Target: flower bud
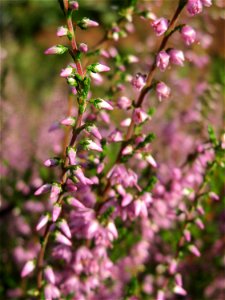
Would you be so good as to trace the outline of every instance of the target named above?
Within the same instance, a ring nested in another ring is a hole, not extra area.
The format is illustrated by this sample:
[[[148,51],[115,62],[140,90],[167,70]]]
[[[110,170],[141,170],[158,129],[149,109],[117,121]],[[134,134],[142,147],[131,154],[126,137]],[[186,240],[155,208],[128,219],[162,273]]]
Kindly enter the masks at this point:
[[[191,16],[193,16],[202,12],[203,8],[201,0],[188,0],[187,6],[187,10]]]
[[[212,0],[201,0],[202,4],[206,7],[210,7],[212,4]]]
[[[136,125],[140,124],[144,122],[149,118],[148,114],[146,114],[141,108],[137,108],[134,110],[133,117],[132,116],[133,120]]]
[[[66,67],[66,68],[61,70],[60,76],[64,78],[68,77],[72,74],[73,70],[74,69],[70,66]]]
[[[85,43],[81,43],[79,46],[79,51],[83,53],[86,53],[88,51],[88,47]]]
[[[78,2],[76,1],[69,1],[69,8],[72,10],[78,10],[79,6]]]
[[[98,109],[113,110],[113,107],[106,101],[100,98],[96,98],[98,99],[91,99],[90,102],[93,103],[94,106]]]
[[[62,189],[60,184],[58,183],[53,183],[51,188],[50,199],[51,200],[54,202],[56,201],[58,197],[61,192]]]
[[[59,232],[57,232],[55,236],[56,243],[57,242],[63,244],[67,246],[72,246],[72,244],[70,240],[62,234]]]
[[[158,53],[156,60],[156,65],[162,72],[165,71],[165,70],[169,64],[170,56],[166,53],[168,52],[162,51]]]
[[[163,101],[161,100],[166,99],[170,96],[170,91],[171,91],[169,87],[164,83],[163,82],[159,82],[156,87],[156,91],[159,101]]]
[[[44,163],[45,166],[48,167],[54,167],[58,165],[59,165],[59,159],[57,158],[49,158],[51,159],[47,159]]]
[[[60,54],[58,55],[64,54],[67,50],[68,52],[68,48],[62,45],[58,45],[51,47],[46,50],[45,50],[44,54],[49,55],[56,54]]]
[[[130,108],[131,104],[131,100],[125,96],[121,96],[118,100],[117,102],[117,106],[121,109],[126,109]]]
[[[151,24],[153,28],[154,29],[157,36],[161,36],[162,35],[167,31],[169,24],[168,20],[164,18],[159,18],[152,22],[152,24]]]
[[[171,63],[178,65],[183,66],[183,63],[185,59],[184,56],[183,52],[180,50],[173,49],[169,51],[170,59]]]
[[[187,293],[183,288],[183,287],[176,285],[173,290],[175,294],[182,295],[182,296],[186,296],[187,294]]]
[[[122,155],[127,155],[132,154],[133,150],[133,147],[130,145],[126,146],[122,151]]]
[[[66,36],[68,33],[68,28],[64,26],[62,26],[58,28],[57,31],[57,36],[59,37]]]
[[[96,22],[92,20],[89,20],[91,19],[84,17],[86,18],[84,18],[76,24],[82,29],[86,29],[92,27],[96,27],[100,25]]]
[[[35,268],[35,262],[34,260],[31,260],[27,261],[23,268],[21,272],[21,277],[23,278],[27,276],[31,273],[32,273]]]
[[[48,222],[49,218],[49,214],[44,214],[46,215],[42,215],[39,220],[37,225],[36,226],[36,231],[38,231],[42,229]]]
[[[49,266],[47,266],[44,271],[45,276],[48,282],[54,284],[55,284],[55,275],[51,267]]]
[[[51,184],[45,184],[43,185],[36,190],[34,194],[36,196],[37,196],[50,191],[52,186]]]
[[[187,25],[186,25],[182,27],[181,31],[181,35],[184,41],[188,46],[195,42],[196,38],[196,34],[195,30],[191,27]]]
[[[76,178],[84,185],[90,185],[94,183],[88,178],[86,177],[85,176],[81,168],[80,167],[76,167],[78,168],[73,172]]]
[[[62,208],[62,206],[60,205],[61,204],[55,203],[53,207],[52,216],[52,221],[55,222],[56,222],[60,215]]]
[[[145,159],[152,167],[157,168],[158,166],[157,162],[155,160],[151,154],[147,154],[145,157]]]
[[[69,159],[69,162],[71,166],[76,165],[76,150],[72,147],[68,146],[70,147],[67,147],[67,155]]]
[[[146,76],[139,73],[137,73],[133,78],[131,82],[132,86],[138,90],[142,89],[145,84],[146,78]]]
[[[201,255],[200,251],[198,249],[195,245],[190,245],[188,248],[191,253],[198,257],[202,256]]]
[[[66,223],[66,219],[65,221],[64,219],[59,222],[59,227],[62,232],[70,239],[72,237],[70,229],[67,222]]]
[[[74,126],[76,122],[76,119],[73,117],[68,117],[64,119],[60,122],[62,125],[69,126]]]
[[[84,149],[89,150],[94,150],[100,152],[104,151],[103,150],[101,146],[97,144],[93,141],[90,139],[85,139],[82,144],[83,144]]]
[[[111,69],[107,66],[99,63],[95,63],[97,64],[93,64],[87,67],[87,71],[88,70],[95,73],[102,72],[106,72],[110,70]]]
[[[86,127],[87,132],[88,131],[89,132],[95,137],[100,140],[102,139],[102,137],[97,127],[93,124],[89,125]]]

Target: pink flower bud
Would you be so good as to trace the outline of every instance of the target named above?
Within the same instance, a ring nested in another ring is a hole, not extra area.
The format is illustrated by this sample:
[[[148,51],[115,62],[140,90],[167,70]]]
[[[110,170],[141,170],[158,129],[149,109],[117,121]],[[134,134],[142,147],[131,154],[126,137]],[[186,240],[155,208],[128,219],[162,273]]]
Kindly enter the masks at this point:
[[[173,290],[175,294],[182,295],[182,296],[186,296],[187,294],[187,292],[180,286],[176,285]]]
[[[76,150],[72,147],[67,147],[67,157],[68,155],[70,165],[76,165]]]
[[[170,59],[171,63],[178,65],[183,66],[183,63],[185,59],[184,56],[183,52],[180,50],[173,49],[169,51]]]
[[[74,87],[72,87],[71,90],[72,94],[75,95],[77,94],[77,89]]]
[[[64,78],[65,78],[71,75],[73,71],[73,68],[70,66],[66,67],[66,68],[61,70],[60,76]]]
[[[76,208],[80,209],[84,209],[86,208],[80,201],[75,198],[71,197],[67,198],[66,202],[70,205],[74,206]]]
[[[184,236],[186,241],[189,242],[191,241],[191,234],[189,230],[187,229],[185,229],[184,232]]]
[[[202,4],[206,7],[210,7],[212,4],[212,0],[201,0]]]
[[[37,225],[36,226],[36,231],[39,231],[40,230],[47,224],[49,219],[49,215],[47,214],[42,216],[41,216],[39,220]]]
[[[93,70],[92,71],[97,73],[102,72],[106,72],[110,70],[110,66],[109,68],[108,66],[98,63],[93,67]]]
[[[132,86],[136,88],[138,90],[142,89],[143,88],[145,84],[146,78],[145,76],[139,73],[135,75],[135,78],[134,76],[131,82]]]
[[[156,60],[156,65],[162,72],[165,71],[165,70],[169,64],[170,59],[170,55],[166,54],[168,53],[164,51],[162,51],[158,53]]]
[[[212,200],[217,201],[219,200],[219,196],[215,193],[214,192],[210,192],[209,195],[209,196]]]
[[[152,24],[151,24],[157,36],[160,36],[164,34],[167,30],[169,26],[169,23],[167,19],[163,18],[159,18],[152,22]]]
[[[157,292],[157,295],[156,300],[165,300],[165,295],[164,291],[160,290]]]
[[[53,183],[51,190],[50,197],[50,201],[51,199],[54,203],[56,201],[58,197],[61,192],[62,188],[61,190],[61,185],[57,183]]]
[[[123,198],[122,203],[121,201],[121,206],[124,207],[128,206],[133,200],[133,196],[131,194],[127,193]]]
[[[202,256],[201,255],[200,251],[198,249],[195,245],[190,245],[188,248],[191,253],[198,257]]]
[[[72,246],[72,244],[70,240],[62,234],[59,232],[57,232],[55,238],[56,242],[63,244],[67,246]]]
[[[84,185],[90,185],[94,183],[88,178],[86,177],[85,176],[82,170],[80,170],[82,169],[78,167],[74,172],[74,174],[79,181]]]
[[[149,154],[145,156],[145,159],[152,167],[157,168],[158,167],[157,163],[153,157],[153,156]]]
[[[109,232],[109,237],[110,241],[114,241],[113,240],[118,238],[118,232],[114,223],[115,222],[109,221],[106,228],[107,228],[108,234]]]
[[[52,159],[47,159],[44,163],[45,166],[48,167],[54,167],[58,165],[59,163],[59,159],[51,158]]]
[[[103,78],[100,74],[91,72],[90,71],[90,75],[92,79],[93,79],[95,84],[98,85],[99,85],[103,82]]]
[[[43,52],[47,55],[58,54],[60,55],[66,52],[67,50],[68,52],[68,48],[62,45],[57,45],[52,47],[51,47],[44,51],[46,52]]]
[[[59,289],[55,286],[51,284],[47,284],[44,288],[44,297],[46,298],[43,298],[47,300],[59,299],[60,297],[60,293]]]
[[[97,23],[97,22],[85,17],[86,18],[84,18],[80,21],[78,22],[78,26],[80,26],[80,28],[85,29],[92,27],[96,27],[100,25]]]
[[[119,98],[117,102],[117,106],[121,109],[126,109],[130,108],[131,104],[131,100],[125,96],[123,96]]]
[[[188,0],[187,6],[187,10],[191,16],[193,16],[202,12],[203,8],[201,0]]]
[[[97,170],[97,174],[99,174],[103,171],[104,167],[104,163],[100,163],[99,165],[98,163]]]
[[[94,150],[100,152],[104,151],[103,150],[102,147],[91,140],[90,139],[86,139],[86,144],[87,142],[86,148],[90,150]]]
[[[100,140],[102,139],[101,133],[99,131],[97,127],[93,124],[91,125],[86,128],[88,132],[89,132],[95,137]]]
[[[59,217],[60,213],[61,213],[62,207],[60,204],[56,203],[55,205],[54,203],[52,214],[52,221],[55,222],[56,222]]]
[[[95,99],[89,101],[94,104],[94,106],[98,109],[113,110],[113,107],[106,101],[100,98]]]
[[[122,155],[128,155],[132,153],[133,152],[133,148],[132,145],[129,145],[125,147],[122,151]]]
[[[62,125],[69,126],[74,126],[76,122],[76,119],[73,117],[68,117],[64,119],[60,122]]]
[[[127,62],[130,63],[135,63],[139,62],[139,61],[138,57],[137,57],[133,55],[128,55],[127,58]]]
[[[136,125],[140,124],[144,122],[149,118],[148,114],[147,114],[140,108],[136,108],[134,111],[133,116],[133,120]]]
[[[110,142],[119,142],[123,141],[123,137],[121,132],[117,130],[114,130],[110,135],[108,139]]]
[[[35,268],[35,264],[34,260],[30,260],[26,262],[21,272],[21,277],[23,278],[27,276],[31,273],[32,273]]]
[[[138,199],[134,201],[134,213],[137,218],[140,214],[142,209],[142,206],[143,202],[139,199]]]
[[[131,118],[127,118],[123,120],[120,124],[122,127],[126,127],[130,126],[131,122]]]
[[[88,47],[85,43],[81,43],[79,46],[79,51],[85,53],[88,51]]]
[[[197,208],[197,210],[200,215],[204,215],[205,213],[204,208],[200,205],[198,205]]]
[[[196,38],[196,34],[195,30],[191,27],[187,25],[186,25],[182,27],[181,31],[181,35],[184,41],[188,46],[195,42]]]
[[[169,266],[169,273],[171,274],[175,274],[175,271],[176,273],[178,263],[176,263],[178,262],[174,259],[173,258]]]
[[[68,28],[63,26],[62,26],[58,28],[57,31],[57,36],[59,37],[66,36],[68,33]]]
[[[78,10],[79,6],[78,2],[76,1],[69,1],[69,5],[70,9],[74,10]]]
[[[171,90],[170,89],[165,83],[161,82],[159,82],[156,87],[156,91],[159,101],[162,101],[163,99],[167,99],[170,95]]]
[[[50,191],[52,186],[51,184],[45,184],[43,185],[36,190],[34,194],[36,196],[40,195],[44,193],[46,193]]]
[[[195,223],[202,231],[205,227],[204,224],[201,219],[197,218],[195,221]]]
[[[48,282],[54,284],[55,284],[55,275],[52,268],[49,266],[47,266],[44,271],[45,276]]]
[[[72,236],[71,233],[70,229],[67,222],[66,223],[66,219],[65,221],[64,219],[59,222],[59,227],[62,232],[63,232],[70,240]]]
[[[183,282],[182,277],[180,273],[177,273],[175,276],[175,281],[176,285],[181,286],[183,286]]]

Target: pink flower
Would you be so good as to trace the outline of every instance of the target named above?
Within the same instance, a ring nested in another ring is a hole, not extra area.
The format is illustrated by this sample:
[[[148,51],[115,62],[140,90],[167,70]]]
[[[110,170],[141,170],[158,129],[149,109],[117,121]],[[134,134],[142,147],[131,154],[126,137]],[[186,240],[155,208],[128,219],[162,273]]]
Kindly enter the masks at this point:
[[[147,154],[145,157],[145,159],[152,167],[157,168],[158,167],[157,163],[151,154]]]
[[[202,256],[201,255],[200,251],[198,249],[195,245],[190,245],[188,248],[191,253],[198,257]]]
[[[131,145],[127,145],[122,151],[122,155],[128,155],[132,153],[133,151],[133,146]]]
[[[56,222],[60,215],[62,208],[62,206],[60,204],[56,203],[55,205],[54,203],[52,214],[52,221],[55,222]]]
[[[159,82],[156,87],[156,91],[159,101],[163,101],[161,100],[166,99],[170,96],[170,91],[171,91],[169,87],[164,83],[163,82]]]
[[[168,52],[162,51],[158,53],[156,60],[156,65],[162,72],[165,71],[165,70],[169,64],[170,56],[166,53]]]
[[[106,228],[108,232],[109,240],[112,241],[113,241],[113,240],[118,238],[118,232],[114,223],[115,222],[109,221]]]
[[[42,216],[41,216],[39,220],[37,225],[36,226],[36,231],[39,231],[40,230],[47,224],[49,219],[49,215],[47,214]]]
[[[101,133],[99,131],[97,127],[93,124],[92,124],[88,126],[87,126],[86,130],[89,132],[95,137],[100,140],[102,139]]]
[[[183,39],[187,45],[190,45],[195,42],[196,38],[196,34],[195,30],[191,27],[187,25],[186,25],[182,27],[181,31],[181,35]]]
[[[169,23],[167,19],[163,18],[159,18],[152,22],[152,26],[155,31],[156,35],[159,36],[163,35],[167,30],[169,26]]]
[[[182,296],[186,296],[187,294],[187,293],[183,288],[183,287],[176,285],[173,290],[175,294],[182,295]]]
[[[68,117],[64,119],[60,122],[60,123],[65,126],[74,126],[76,122],[76,119],[73,117]]]
[[[72,244],[70,240],[62,234],[59,232],[57,232],[55,238],[56,242],[63,244],[67,246],[72,246]]]
[[[85,29],[92,27],[96,27],[100,25],[97,23],[97,22],[85,17],[86,18],[84,18],[80,21],[78,22],[78,26],[80,26],[80,28]]]
[[[101,146],[97,144],[93,141],[90,139],[86,139],[85,142],[85,148],[88,150],[94,150],[100,152],[104,151],[103,150]]]
[[[47,266],[44,271],[45,276],[49,283],[55,284],[55,275],[52,268],[49,266]]]
[[[37,196],[50,191],[52,186],[51,184],[45,184],[43,185],[36,190],[34,194],[36,196]]]
[[[70,9],[74,10],[78,10],[79,6],[78,2],[76,1],[69,1],[69,5]]]
[[[53,183],[52,186],[50,196],[50,200],[54,202],[58,199],[59,194],[60,194],[62,189],[60,184],[58,183]]]
[[[97,73],[102,72],[106,72],[110,70],[110,66],[109,68],[108,66],[98,63],[94,65],[92,70],[90,71]]]
[[[68,52],[68,48],[62,45],[55,45],[57,46],[53,46],[47,49],[47,51],[46,49],[44,53],[47,55],[59,54],[60,55],[66,52],[67,50]]]
[[[123,139],[122,133],[120,131],[116,130],[114,130],[110,135],[108,139],[110,142],[121,142]]]
[[[100,98],[96,98],[98,99],[91,99],[90,102],[94,104],[94,106],[98,109],[113,110],[113,107],[106,101]]]
[[[94,183],[88,178],[86,177],[85,176],[81,168],[80,167],[76,167],[78,168],[73,172],[76,178],[84,185],[90,185]]]
[[[184,56],[183,52],[180,50],[173,49],[169,51],[170,59],[171,63],[181,66],[183,66],[183,63],[185,59]]]
[[[61,70],[60,76],[64,78],[70,76],[72,74],[73,70],[74,69],[70,66],[66,67],[66,68]]]
[[[87,44],[83,43],[82,42],[79,46],[79,51],[85,53],[88,51],[88,47]]]
[[[134,78],[133,78],[131,82],[132,86],[136,88],[138,90],[140,90],[145,85],[146,77],[143,75],[139,73],[137,73]]]
[[[119,98],[117,102],[117,106],[121,109],[128,109],[131,105],[131,100],[125,96],[123,96]]]
[[[201,0],[202,4],[206,7],[210,7],[212,4],[212,0]]]
[[[55,286],[51,284],[47,284],[44,289],[44,295],[46,300],[49,299],[47,300],[59,299],[60,297],[60,293],[59,289]]]
[[[67,222],[66,223],[66,219],[65,221],[64,219],[59,222],[59,227],[62,232],[63,232],[70,240],[72,236],[71,233],[70,229]]]
[[[62,26],[58,28],[57,31],[57,36],[59,37],[66,36],[68,33],[68,28],[63,26]]]
[[[47,159],[44,163],[45,166],[48,167],[53,167],[58,165],[59,163],[59,159],[51,158],[52,159]]]
[[[133,196],[131,194],[127,193],[123,198],[122,203],[121,201],[121,206],[124,207],[128,206],[133,200]]]
[[[69,159],[69,162],[71,166],[74,165],[76,165],[76,150],[72,147],[68,146],[70,147],[67,147],[67,155]]]
[[[34,260],[31,260],[27,262],[26,263],[23,268],[21,272],[21,276],[22,278],[27,276],[31,273],[32,273],[35,268],[35,264]]]
[[[187,6],[187,10],[191,16],[193,16],[202,12],[203,8],[202,3],[200,0],[188,0]]]
[[[149,118],[148,114],[147,114],[140,108],[136,108],[134,111],[133,116],[133,120],[136,125],[140,124],[144,122]]]

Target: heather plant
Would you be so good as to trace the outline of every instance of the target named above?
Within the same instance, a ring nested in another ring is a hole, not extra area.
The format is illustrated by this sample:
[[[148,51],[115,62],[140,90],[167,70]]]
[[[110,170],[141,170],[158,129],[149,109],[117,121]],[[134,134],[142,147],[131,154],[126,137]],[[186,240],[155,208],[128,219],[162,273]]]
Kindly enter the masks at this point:
[[[222,115],[216,122],[216,132],[210,121],[213,114],[213,102],[219,95],[219,87],[213,83],[209,84],[206,79],[200,83],[190,82],[182,68],[189,64],[193,73],[210,63],[201,51],[207,38],[192,25],[193,20],[212,8],[210,0],[181,0],[167,3],[170,16],[164,15],[162,5],[156,17],[154,7],[158,3],[132,0],[119,5],[117,21],[108,27],[103,38],[92,47],[82,40],[78,44],[76,32],[82,29],[82,38],[92,28],[98,27],[99,23],[81,14],[78,1],[59,0],[60,7],[65,18],[65,24],[59,27],[56,33],[61,42],[45,50],[45,55],[69,55],[69,60],[59,74],[68,86],[68,104],[63,109],[65,116],[51,125],[50,130],[59,134],[51,141],[55,154],[44,161],[44,166],[51,171],[40,177],[29,174],[30,188],[22,181],[16,183],[16,190],[25,195],[43,196],[44,201],[27,202],[23,205],[29,213],[40,216],[32,230],[18,212],[14,226],[19,228],[27,238],[35,231],[35,237],[39,236],[40,242],[32,241],[25,251],[18,244],[14,251],[14,256],[21,266],[22,287],[11,292],[11,297],[30,299],[74,299],[78,300],[93,299],[119,300],[150,299],[191,299],[192,282],[190,278],[197,260],[207,251],[208,224],[221,197],[224,166],[225,135],[222,129]],[[136,18],[148,24],[150,39],[144,48],[142,40],[128,54],[118,47],[119,41],[135,31]],[[219,286],[221,275],[213,285],[209,281],[205,294],[208,299],[213,299],[215,286]],[[208,255],[211,259],[216,251],[222,252],[223,242],[218,238]],[[180,109],[183,100],[190,103],[187,109]],[[45,145],[48,141],[44,141],[41,134],[39,144]],[[222,258],[218,262],[222,269]],[[205,273],[203,264],[201,272]]]

